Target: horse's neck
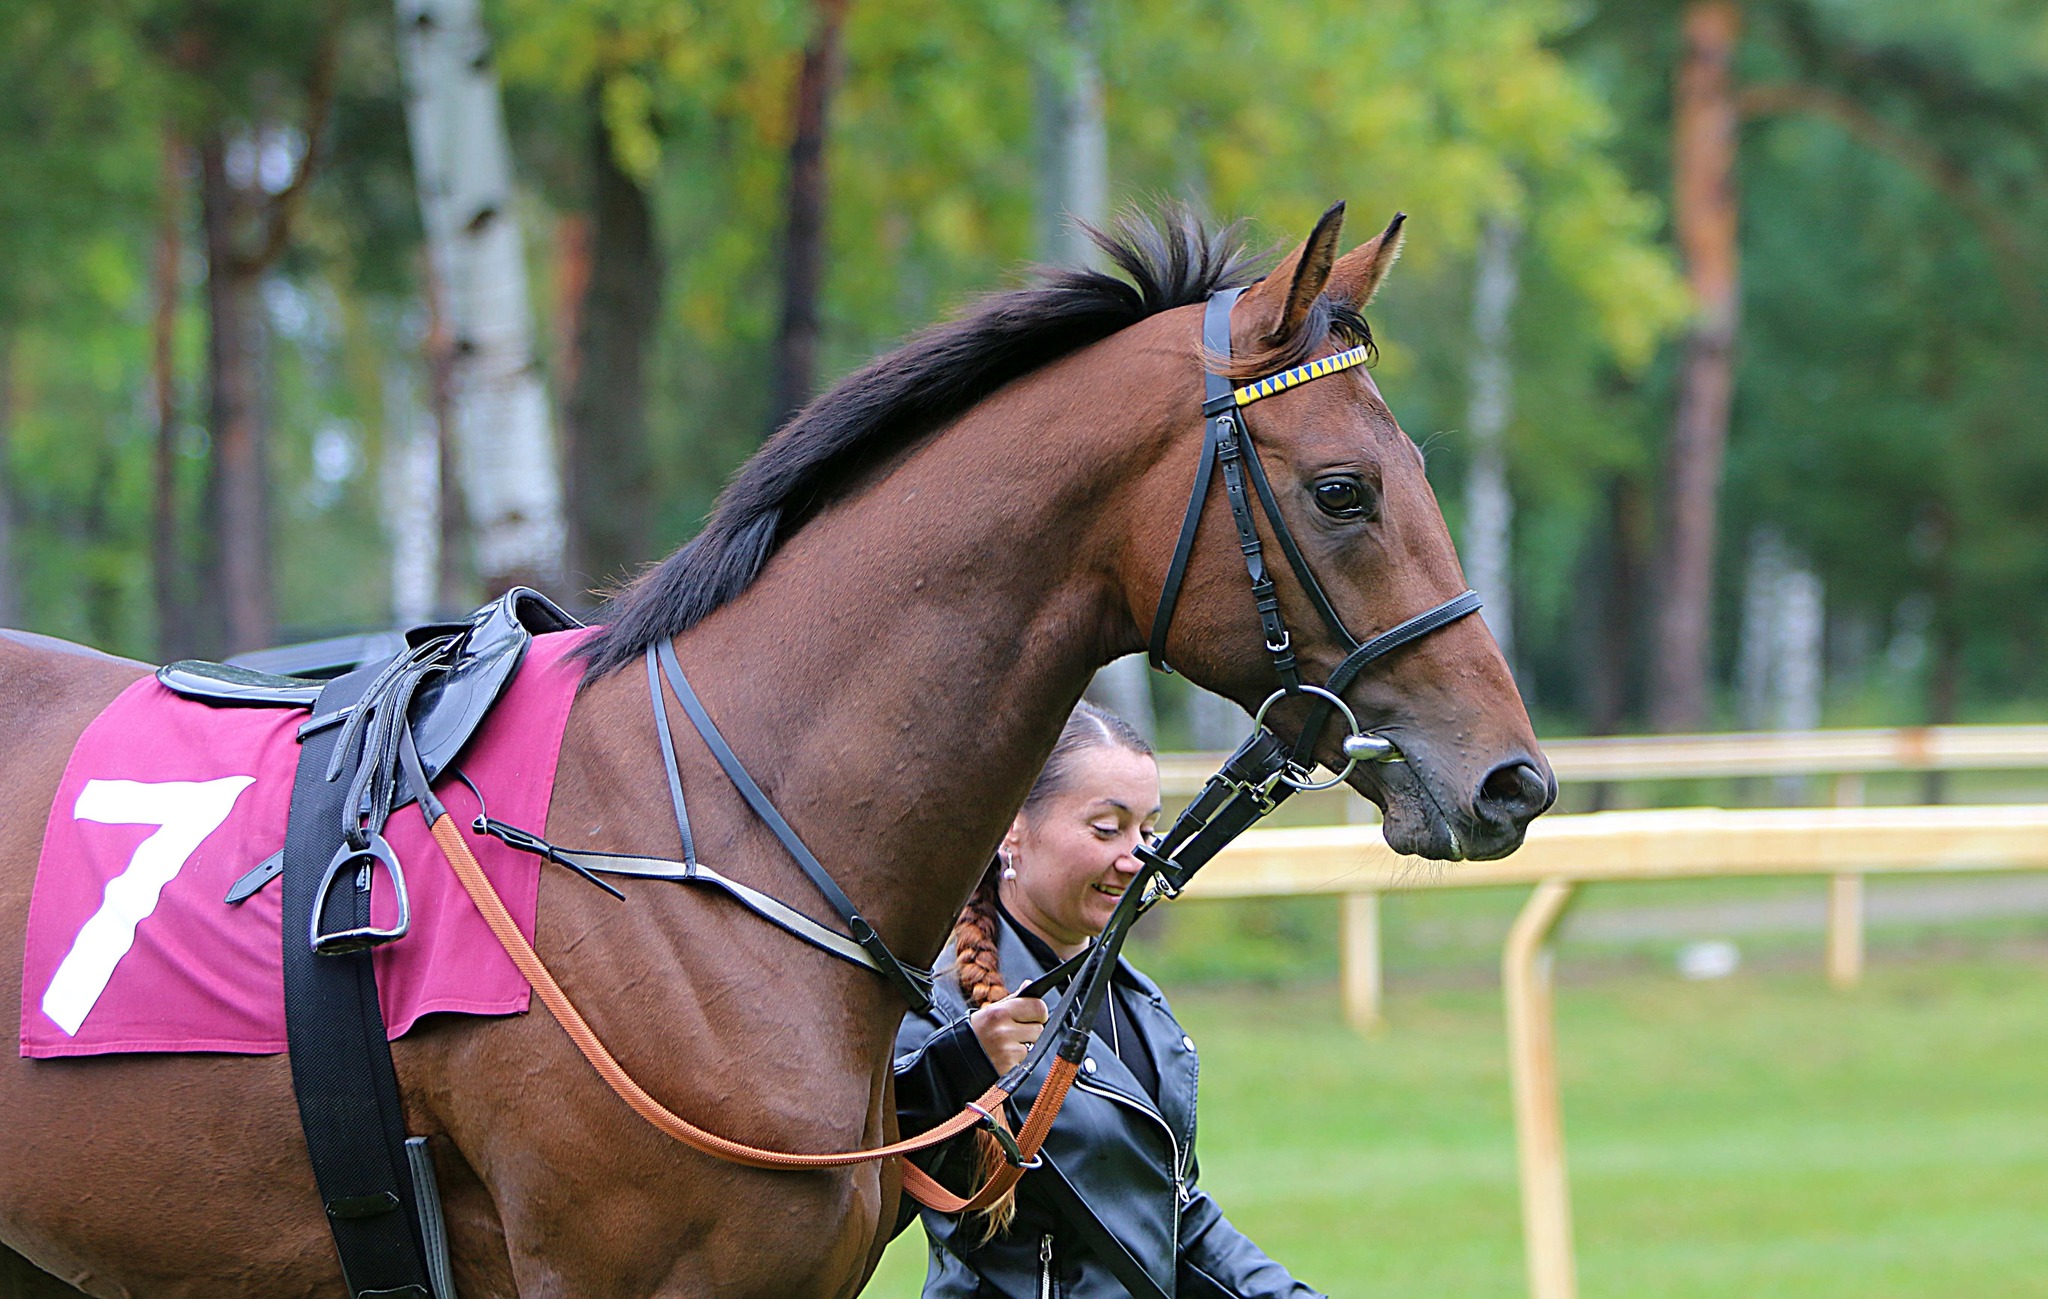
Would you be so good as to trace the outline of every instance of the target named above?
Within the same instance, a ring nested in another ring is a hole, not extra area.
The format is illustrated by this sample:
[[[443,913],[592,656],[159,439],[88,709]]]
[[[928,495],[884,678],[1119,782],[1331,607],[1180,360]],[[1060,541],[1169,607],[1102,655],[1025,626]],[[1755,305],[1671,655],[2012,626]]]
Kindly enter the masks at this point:
[[[758,773],[814,849],[907,960],[927,958],[1016,810],[1095,667],[1134,644],[1135,631],[1113,565],[1124,548],[1122,499],[1174,432],[1173,392],[1156,359],[1117,358],[1117,340],[1006,389],[795,533],[747,594],[681,638],[686,663],[701,664],[709,704],[743,752],[773,755]]]

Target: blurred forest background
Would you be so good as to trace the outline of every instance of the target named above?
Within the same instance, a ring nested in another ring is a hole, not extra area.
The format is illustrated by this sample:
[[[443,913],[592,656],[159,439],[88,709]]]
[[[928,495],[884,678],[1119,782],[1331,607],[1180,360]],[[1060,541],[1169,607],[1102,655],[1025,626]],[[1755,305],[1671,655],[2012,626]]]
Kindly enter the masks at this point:
[[[2048,704],[2048,7],[2035,0],[1298,0],[761,0],[185,0],[6,0],[0,34],[0,621],[150,659],[226,653],[461,610],[513,579],[579,602],[692,536],[723,478],[809,394],[1028,265],[1086,256],[1071,222],[1174,200],[1291,244],[1333,199],[1349,199],[1358,238],[1399,208],[1411,214],[1407,259],[1374,308],[1381,387],[1420,443],[1466,561],[1539,718],[1555,732],[2021,719]],[[1174,680],[1153,684],[1162,739],[1217,743],[1218,722]]]

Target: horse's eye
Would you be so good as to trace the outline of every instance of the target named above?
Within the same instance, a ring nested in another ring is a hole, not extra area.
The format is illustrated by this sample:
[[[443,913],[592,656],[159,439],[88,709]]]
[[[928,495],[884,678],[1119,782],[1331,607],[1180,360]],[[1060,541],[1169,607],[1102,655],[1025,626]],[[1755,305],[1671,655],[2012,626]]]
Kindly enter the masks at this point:
[[[1319,480],[1314,484],[1313,491],[1316,504],[1325,514],[1338,519],[1357,519],[1367,515],[1371,499],[1369,491],[1358,478],[1347,476],[1336,476]]]

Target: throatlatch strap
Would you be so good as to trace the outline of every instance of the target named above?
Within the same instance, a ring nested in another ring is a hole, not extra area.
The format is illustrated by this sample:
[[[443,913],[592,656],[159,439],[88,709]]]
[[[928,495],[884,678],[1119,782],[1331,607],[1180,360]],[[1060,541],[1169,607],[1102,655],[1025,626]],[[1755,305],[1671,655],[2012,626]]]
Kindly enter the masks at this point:
[[[341,811],[351,792],[351,782],[327,779],[328,760],[340,736],[328,727],[303,740],[290,803],[282,882],[282,943],[286,1024],[295,1094],[314,1171],[349,1290],[353,1296],[384,1295],[428,1299],[431,1293],[425,1249],[417,1233],[418,1198],[406,1150],[403,1113],[369,950],[316,956],[308,941],[319,882],[341,841]],[[369,924],[367,875],[360,886],[342,880],[330,893],[323,929],[331,931]],[[376,666],[346,675],[324,688],[319,706],[328,710],[359,698],[379,674]]]

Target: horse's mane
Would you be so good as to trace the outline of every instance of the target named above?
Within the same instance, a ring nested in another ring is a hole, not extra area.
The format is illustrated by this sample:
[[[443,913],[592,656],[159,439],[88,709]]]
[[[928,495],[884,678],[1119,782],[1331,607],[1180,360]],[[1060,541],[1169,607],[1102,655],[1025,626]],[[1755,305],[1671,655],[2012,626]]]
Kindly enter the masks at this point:
[[[929,328],[847,377],[792,418],[728,481],[700,535],[616,594],[602,617],[607,626],[577,649],[586,662],[586,682],[637,660],[648,646],[680,634],[747,589],[779,546],[868,467],[919,440],[1008,382],[1157,313],[1205,300],[1212,291],[1251,279],[1251,261],[1236,225],[1212,233],[1185,211],[1173,210],[1154,220],[1132,215],[1089,235],[1127,279],[1103,271],[1039,268],[1027,287],[983,296],[958,318]]]

